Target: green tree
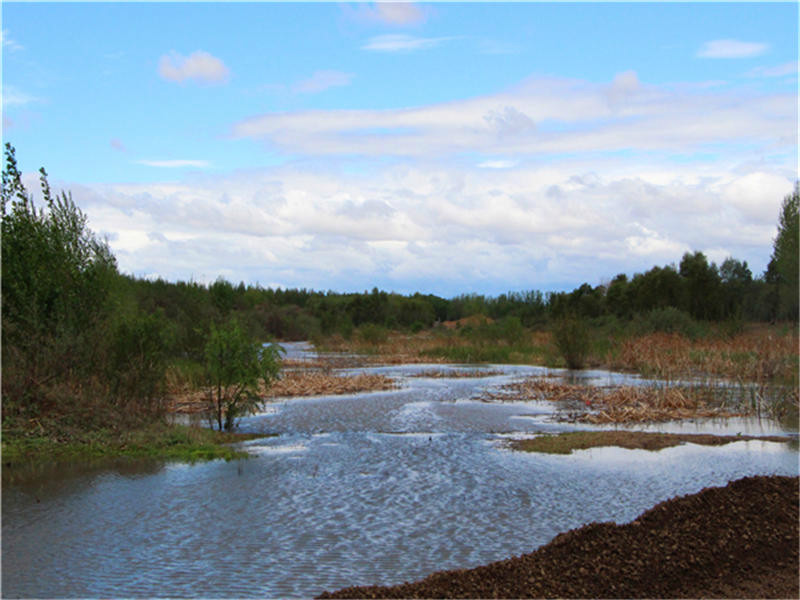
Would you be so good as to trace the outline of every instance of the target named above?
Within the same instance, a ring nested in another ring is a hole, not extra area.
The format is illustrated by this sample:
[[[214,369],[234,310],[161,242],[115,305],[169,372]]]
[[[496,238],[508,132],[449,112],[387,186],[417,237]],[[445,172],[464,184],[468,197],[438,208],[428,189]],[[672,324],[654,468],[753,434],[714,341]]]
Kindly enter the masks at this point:
[[[259,382],[267,386],[276,379],[280,370],[280,346],[273,344],[263,346],[254,340],[241,328],[236,320],[231,320],[221,327],[212,326],[210,335],[205,348],[205,364],[208,378],[210,402],[214,420],[220,430],[231,430],[235,425],[235,420],[240,416],[254,412],[261,400],[258,394]]]
[[[558,319],[555,323],[553,329],[553,339],[556,347],[563,357],[568,369],[581,369],[584,365],[590,349],[590,333],[587,323],[579,317],[569,315]]]
[[[724,316],[728,318],[742,318],[743,308],[751,293],[753,280],[752,275],[746,261],[742,262],[729,256],[721,265],[719,271],[722,287],[722,291]]]
[[[773,252],[767,270],[767,280],[772,286],[774,290],[774,314],[775,318],[798,320],[798,298],[800,294],[800,287],[798,279],[798,238],[800,234],[800,183],[796,182],[793,193],[786,196],[783,200],[779,217],[778,233],[774,241]]]
[[[680,276],[686,281],[689,313],[696,319],[711,320],[719,318],[721,311],[721,282],[718,270],[714,263],[709,264],[706,257],[702,252],[697,251],[693,253],[685,253],[679,267]]]
[[[37,207],[23,185],[13,146],[5,144],[6,163],[2,176],[2,373],[4,418],[12,412],[40,412],[51,388],[58,385],[87,390],[105,357],[105,326],[111,310],[110,291],[118,275],[115,261],[105,241],[98,239],[87,226],[86,217],[65,192],[53,196],[44,169],[39,172],[44,206]]]
[[[606,307],[607,311],[619,317],[628,317],[631,313],[631,309],[629,301],[630,294],[628,293],[629,285],[626,273],[620,273],[610,283],[606,291]]]

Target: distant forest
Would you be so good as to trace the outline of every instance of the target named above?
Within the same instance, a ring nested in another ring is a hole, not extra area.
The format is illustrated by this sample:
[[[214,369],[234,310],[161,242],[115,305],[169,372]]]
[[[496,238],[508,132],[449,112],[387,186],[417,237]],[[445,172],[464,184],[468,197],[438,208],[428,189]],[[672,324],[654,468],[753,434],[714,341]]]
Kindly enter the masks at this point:
[[[197,283],[156,281],[122,276],[131,296],[139,307],[147,312],[161,314],[176,325],[186,339],[184,347],[191,348],[192,329],[235,315],[254,332],[266,339],[299,340],[334,334],[349,337],[355,329],[367,324],[414,332],[448,321],[455,321],[474,315],[483,315],[495,320],[516,317],[527,328],[546,328],[551,320],[567,316],[589,319],[604,317],[628,319],[660,309],[673,308],[697,320],[712,321],[734,320],[753,321],[798,320],[797,291],[797,273],[781,275],[774,258],[765,274],[754,277],[746,263],[730,257],[719,266],[708,261],[703,252],[685,253],[679,265],[656,266],[630,278],[624,274],[617,275],[609,284],[594,286],[585,283],[570,292],[544,293],[539,291],[511,292],[494,297],[469,293],[448,299],[429,294],[400,295],[375,289],[361,293],[323,292],[305,289],[266,289],[219,279],[209,286]]]
[[[21,182],[13,147],[7,144],[2,186],[2,377],[4,422],[15,413],[33,423],[47,406],[67,406],[73,398],[104,399],[117,408],[135,399],[137,409],[124,414],[147,413],[150,401],[158,405],[167,365],[201,363],[213,327],[234,323],[258,341],[316,339],[337,334],[348,339],[355,331],[378,328],[415,332],[477,314],[530,329],[547,329],[554,322],[567,317],[586,321],[631,320],[658,312],[700,321],[769,321],[798,319],[798,185],[783,201],[771,260],[765,272],[755,277],[746,263],[731,257],[718,266],[700,252],[686,253],[678,265],[657,266],[630,278],[620,273],[606,285],[583,285],[564,293],[514,292],[492,297],[470,294],[448,299],[429,294],[400,295],[375,289],[361,293],[339,293],[297,289],[267,289],[219,279],[211,284],[139,279],[120,273],[110,248],[87,228],[86,218],[67,193],[53,194],[41,168],[42,206],[37,206]],[[103,412],[97,405],[80,417],[89,419]]]

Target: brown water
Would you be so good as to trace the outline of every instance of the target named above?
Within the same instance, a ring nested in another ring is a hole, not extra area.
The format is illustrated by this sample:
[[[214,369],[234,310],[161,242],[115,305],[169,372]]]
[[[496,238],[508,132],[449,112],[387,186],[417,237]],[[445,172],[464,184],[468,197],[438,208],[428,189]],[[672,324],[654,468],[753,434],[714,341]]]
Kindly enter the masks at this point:
[[[739,442],[717,448],[686,445],[654,453],[604,448],[560,456],[516,453],[503,449],[506,438],[568,428],[552,421],[554,407],[546,403],[485,403],[473,399],[481,390],[492,389],[536,368],[492,366],[507,374],[475,379],[432,379],[408,377],[400,390],[349,396],[286,400],[270,405],[264,413],[242,421],[241,430],[280,434],[246,443],[254,457],[244,461],[216,461],[194,465],[151,463],[63,468],[2,489],[2,594],[6,597],[304,597],[352,584],[395,583],[417,579],[437,570],[473,566],[533,550],[563,531],[594,521],[626,522],[662,500],[753,474],[798,475],[798,453],[785,443]],[[669,430],[762,434],[792,433],[769,421],[741,420],[670,425]],[[408,376],[427,367],[402,366],[374,370]],[[595,372],[593,382],[617,382],[623,375]]]

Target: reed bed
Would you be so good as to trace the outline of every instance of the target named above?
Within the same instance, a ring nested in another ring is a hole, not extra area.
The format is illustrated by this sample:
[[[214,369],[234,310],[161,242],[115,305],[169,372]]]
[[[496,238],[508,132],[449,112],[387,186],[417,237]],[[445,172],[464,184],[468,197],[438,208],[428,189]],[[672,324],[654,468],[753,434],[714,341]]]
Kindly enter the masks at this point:
[[[747,415],[750,411],[745,407],[728,402],[725,395],[708,386],[664,386],[660,387],[644,386],[621,386],[602,388],[563,383],[549,378],[530,378],[507,385],[498,393],[489,395],[488,400],[515,401],[527,401],[534,400],[558,402],[563,404],[562,417],[569,421],[596,424],[613,424],[659,422],[707,417],[730,417]]]
[[[266,400],[281,397],[290,397],[351,394],[363,392],[389,390],[397,387],[395,380],[387,376],[366,374],[348,375],[334,375],[328,372],[307,370],[309,371],[286,371],[281,378],[266,388],[262,387],[259,391],[260,396]],[[198,414],[206,412],[209,408],[208,391],[201,389],[194,389],[170,394],[168,398],[168,412],[180,414]]]
[[[797,331],[780,334],[765,328],[754,328],[733,336],[691,340],[680,334],[668,333],[655,333],[623,340],[615,345],[606,358],[606,362],[613,368],[630,369],[641,373],[666,379],[689,376],[716,376],[744,382],[797,382],[798,376],[799,344]]]
[[[396,388],[398,383],[392,378],[378,374],[336,375],[324,372],[314,371],[298,371],[296,372],[287,372],[267,389],[262,390],[262,394],[266,398],[304,396],[353,394],[362,392],[387,390]]]
[[[340,336],[332,336],[324,341],[320,355],[320,360],[326,360],[326,352],[332,352],[349,354],[364,364],[397,364],[448,363],[446,359],[439,357],[426,356],[425,352],[442,345],[441,336],[431,332],[423,332],[413,335],[394,333],[388,334],[385,340],[373,342],[367,342],[354,336],[350,339],[346,339]]]
[[[456,370],[431,369],[410,375],[410,377],[423,378],[478,378],[489,377],[503,374],[503,372],[498,370],[478,369]]]

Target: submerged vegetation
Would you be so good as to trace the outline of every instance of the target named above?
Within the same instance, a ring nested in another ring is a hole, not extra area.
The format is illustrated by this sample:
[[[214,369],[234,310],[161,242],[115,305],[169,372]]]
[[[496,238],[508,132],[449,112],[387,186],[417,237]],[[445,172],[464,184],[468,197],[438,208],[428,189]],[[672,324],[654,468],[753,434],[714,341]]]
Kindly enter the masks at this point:
[[[361,293],[320,292],[304,289],[268,289],[219,279],[211,284],[140,279],[120,273],[107,243],[89,230],[86,218],[67,193],[53,194],[42,168],[40,206],[23,185],[13,148],[7,144],[2,186],[2,424],[4,460],[26,454],[60,454],[72,448],[111,453],[146,447],[165,457],[184,445],[188,456],[217,456],[204,448],[228,438],[200,438],[166,424],[176,394],[200,394],[217,429],[234,429],[237,417],[253,410],[270,393],[269,385],[290,385],[291,375],[280,381],[281,360],[276,347],[261,345],[271,340],[313,340],[319,349],[347,350],[381,362],[524,363],[573,368],[603,366],[674,380],[683,377],[723,377],[751,392],[753,407],[767,402],[786,411],[797,410],[798,360],[798,186],[783,202],[770,267],[756,278],[745,263],[730,257],[718,267],[699,252],[685,254],[679,264],[657,267],[629,278],[623,273],[601,286],[582,285],[569,293],[514,292],[493,298],[473,294],[446,299],[430,294],[399,295],[375,289]],[[187,435],[186,444],[170,441]]]

